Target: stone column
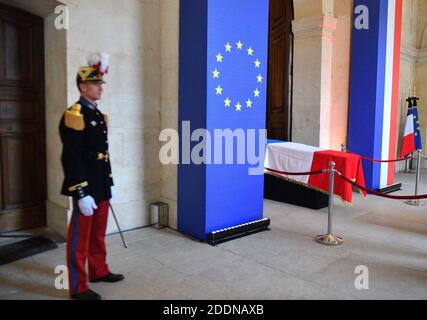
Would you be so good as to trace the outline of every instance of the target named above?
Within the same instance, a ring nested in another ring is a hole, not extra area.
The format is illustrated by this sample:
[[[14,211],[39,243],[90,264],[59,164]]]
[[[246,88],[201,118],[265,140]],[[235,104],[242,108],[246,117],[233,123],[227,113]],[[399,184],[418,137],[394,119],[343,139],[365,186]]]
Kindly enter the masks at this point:
[[[331,139],[330,135],[331,119],[332,65],[334,33],[336,29],[337,19],[330,16],[323,15],[319,16],[306,17],[298,19],[293,22],[294,42],[294,77],[293,110],[293,141],[324,148],[329,148]]]
[[[161,112],[161,129],[171,129],[178,130],[178,102],[179,96],[178,92],[179,54],[179,0],[163,0],[160,2],[161,26]],[[177,165],[161,165],[161,200],[169,204],[169,228],[177,229],[178,174]]]
[[[424,153],[426,153],[427,135],[427,84],[426,86],[427,80],[427,43],[426,47],[419,50],[417,62],[416,67],[416,94],[420,98],[419,105],[419,109],[421,124],[422,139],[424,148]]]

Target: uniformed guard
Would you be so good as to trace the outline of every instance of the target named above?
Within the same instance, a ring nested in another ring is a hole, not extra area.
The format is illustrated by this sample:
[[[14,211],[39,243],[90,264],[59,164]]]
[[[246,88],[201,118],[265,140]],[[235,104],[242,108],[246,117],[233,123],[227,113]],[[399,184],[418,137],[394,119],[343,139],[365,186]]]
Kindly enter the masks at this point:
[[[88,60],[88,66],[80,67],[77,77],[77,85],[81,94],[80,100],[66,111],[61,120],[59,130],[63,145],[62,164],[65,176],[62,190],[62,194],[73,198],[73,212],[68,232],[67,243],[67,260],[70,294],[73,299],[84,300],[100,300],[101,298],[98,294],[88,288],[87,281],[89,276],[90,282],[117,282],[124,279],[123,275],[111,273],[106,262],[106,253],[105,238],[111,189],[113,185],[108,144],[108,117],[98,109],[97,102],[102,96],[104,80],[104,76],[108,71],[108,55],[98,53],[90,56]],[[86,261],[88,261],[88,275],[86,271]]]

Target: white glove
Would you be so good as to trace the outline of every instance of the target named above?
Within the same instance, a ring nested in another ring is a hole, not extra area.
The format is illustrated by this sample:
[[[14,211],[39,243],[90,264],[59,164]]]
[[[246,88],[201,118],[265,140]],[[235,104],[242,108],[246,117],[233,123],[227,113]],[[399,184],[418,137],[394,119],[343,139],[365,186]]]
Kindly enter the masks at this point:
[[[78,199],[78,203],[80,210],[81,213],[86,216],[92,216],[94,213],[93,209],[98,209],[94,200],[91,196],[87,196],[83,198],[79,200]]]
[[[113,190],[114,192],[113,186],[110,187],[111,193],[111,198],[109,199],[109,203],[112,204],[113,202],[113,192],[114,194]]]

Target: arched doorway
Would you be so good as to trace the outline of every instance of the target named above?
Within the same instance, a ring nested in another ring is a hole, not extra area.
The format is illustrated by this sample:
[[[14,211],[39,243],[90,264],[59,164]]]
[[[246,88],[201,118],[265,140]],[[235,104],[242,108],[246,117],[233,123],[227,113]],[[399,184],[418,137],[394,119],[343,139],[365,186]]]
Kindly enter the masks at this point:
[[[292,80],[293,46],[292,21],[294,18],[294,13],[293,0],[270,0],[269,35],[269,56],[268,79],[267,118],[268,139],[292,140],[291,134],[292,130]]]

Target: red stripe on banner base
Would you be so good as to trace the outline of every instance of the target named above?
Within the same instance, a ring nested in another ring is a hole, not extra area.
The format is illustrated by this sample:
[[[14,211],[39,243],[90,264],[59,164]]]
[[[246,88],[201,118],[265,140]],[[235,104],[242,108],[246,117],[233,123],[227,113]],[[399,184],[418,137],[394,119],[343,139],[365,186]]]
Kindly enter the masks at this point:
[[[397,150],[397,136],[398,114],[399,81],[400,77],[400,53],[401,43],[402,21],[402,0],[396,0],[395,21],[395,28],[394,55],[392,89],[392,98],[390,132],[390,138],[389,159],[395,159]],[[388,185],[392,185],[394,183],[395,171],[395,163],[389,163],[388,170]]]

